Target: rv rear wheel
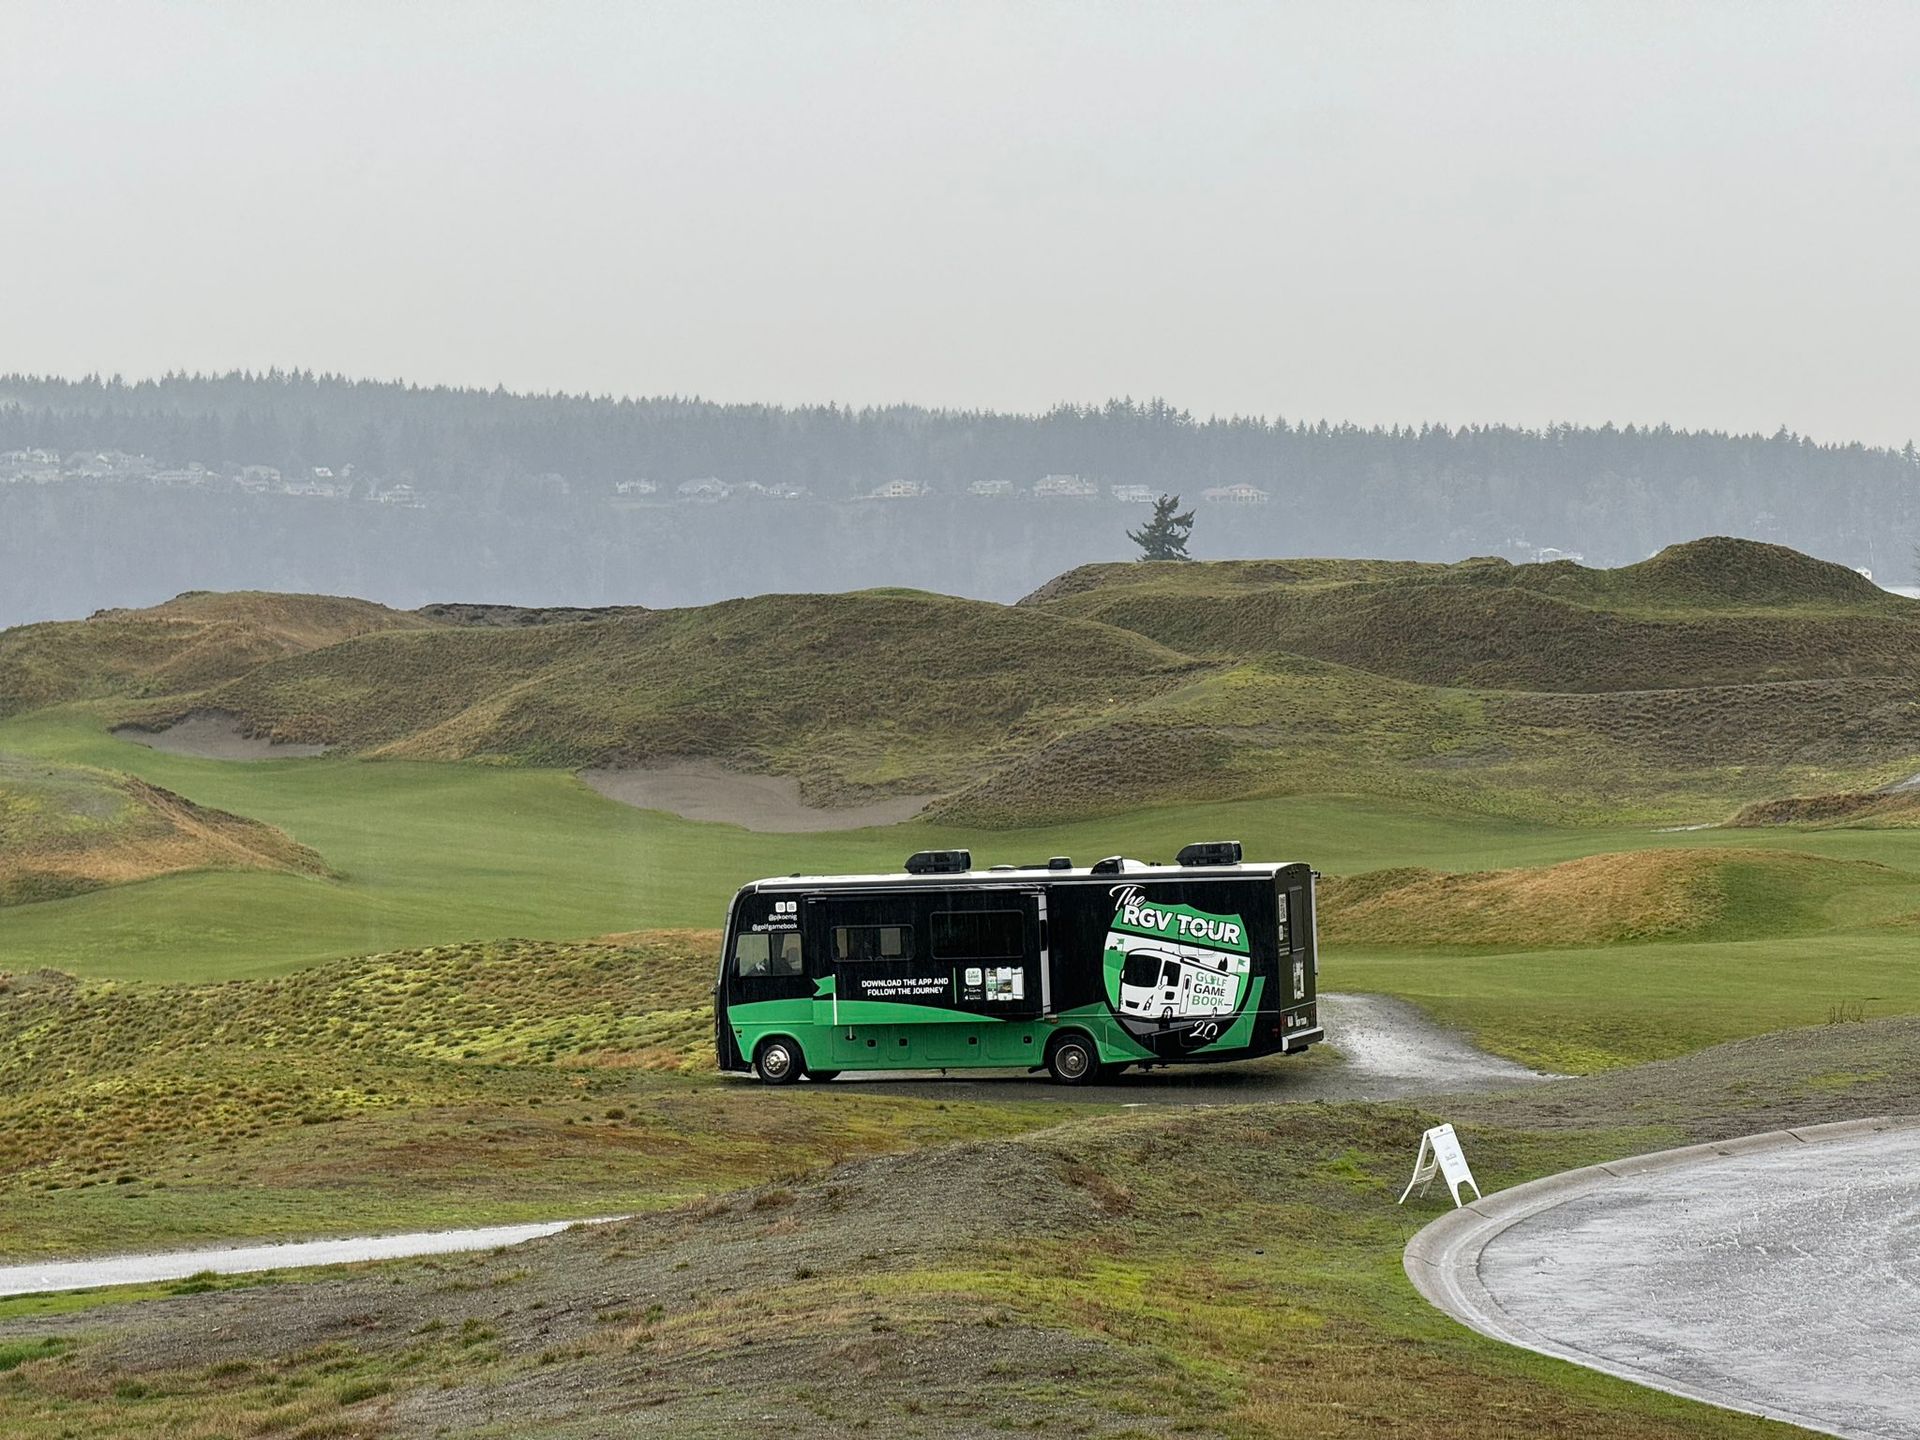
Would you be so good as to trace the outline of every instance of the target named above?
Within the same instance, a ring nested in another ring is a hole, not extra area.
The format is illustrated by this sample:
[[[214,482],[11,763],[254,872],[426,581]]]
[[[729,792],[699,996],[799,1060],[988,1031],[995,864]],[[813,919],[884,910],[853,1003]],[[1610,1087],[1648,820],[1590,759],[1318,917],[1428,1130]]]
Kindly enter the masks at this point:
[[[786,1038],[776,1037],[764,1041],[756,1052],[753,1066],[756,1076],[764,1083],[770,1085],[787,1085],[796,1080],[804,1070],[804,1059],[797,1045]]]
[[[1098,1055],[1090,1038],[1079,1032],[1067,1032],[1056,1037],[1046,1052],[1046,1065],[1053,1079],[1061,1084],[1076,1085],[1087,1084],[1099,1074]]]

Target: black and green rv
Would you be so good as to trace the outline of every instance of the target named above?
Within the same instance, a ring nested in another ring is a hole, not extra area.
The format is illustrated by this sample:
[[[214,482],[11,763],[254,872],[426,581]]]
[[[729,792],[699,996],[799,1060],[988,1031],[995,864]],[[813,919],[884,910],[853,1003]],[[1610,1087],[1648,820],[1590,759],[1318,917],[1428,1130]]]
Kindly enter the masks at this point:
[[[1238,842],[1188,845],[1171,866],[1113,857],[1079,869],[1063,858],[975,871],[968,851],[921,852],[898,874],[769,878],[743,887],[730,906],[715,1001],[716,1048],[722,1071],[751,1071],[768,1084],[829,1080],[849,1070],[1043,1067],[1064,1084],[1085,1083],[1127,1068],[1302,1052],[1324,1035],[1317,1019],[1314,871],[1303,863],[1243,863]]]

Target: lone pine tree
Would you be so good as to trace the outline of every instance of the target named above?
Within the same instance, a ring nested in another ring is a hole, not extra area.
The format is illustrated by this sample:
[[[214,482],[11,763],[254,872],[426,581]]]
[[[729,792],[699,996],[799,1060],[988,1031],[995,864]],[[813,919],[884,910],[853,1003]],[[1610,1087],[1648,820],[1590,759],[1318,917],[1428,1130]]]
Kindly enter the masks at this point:
[[[1178,513],[1179,496],[1162,494],[1155,502],[1152,517],[1141,530],[1127,532],[1128,538],[1138,545],[1142,552],[1138,558],[1142,560],[1192,560],[1185,549],[1196,519],[1193,511]]]

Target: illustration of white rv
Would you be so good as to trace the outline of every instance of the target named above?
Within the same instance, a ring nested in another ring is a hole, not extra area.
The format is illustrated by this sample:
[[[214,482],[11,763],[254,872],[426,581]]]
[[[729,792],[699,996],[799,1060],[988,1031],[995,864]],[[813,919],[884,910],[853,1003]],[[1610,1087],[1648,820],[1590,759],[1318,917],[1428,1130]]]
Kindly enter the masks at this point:
[[[1247,965],[1247,957],[1192,947],[1162,944],[1146,944],[1127,949],[1120,976],[1118,1009],[1124,1014],[1161,1021],[1226,1016],[1235,1012]],[[1139,937],[1109,937],[1134,940]]]

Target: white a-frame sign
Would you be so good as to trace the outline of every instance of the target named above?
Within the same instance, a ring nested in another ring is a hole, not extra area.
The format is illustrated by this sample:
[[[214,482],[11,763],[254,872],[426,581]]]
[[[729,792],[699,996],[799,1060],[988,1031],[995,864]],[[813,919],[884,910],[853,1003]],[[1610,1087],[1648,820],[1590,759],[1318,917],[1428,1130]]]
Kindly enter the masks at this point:
[[[1471,1173],[1452,1125],[1444,1124],[1424,1131],[1412,1179],[1397,1203],[1403,1203],[1418,1185],[1423,1197],[1437,1172],[1444,1178],[1457,1208],[1462,1204],[1460,1193],[1462,1185],[1471,1186],[1476,1200],[1482,1198],[1480,1188]]]

